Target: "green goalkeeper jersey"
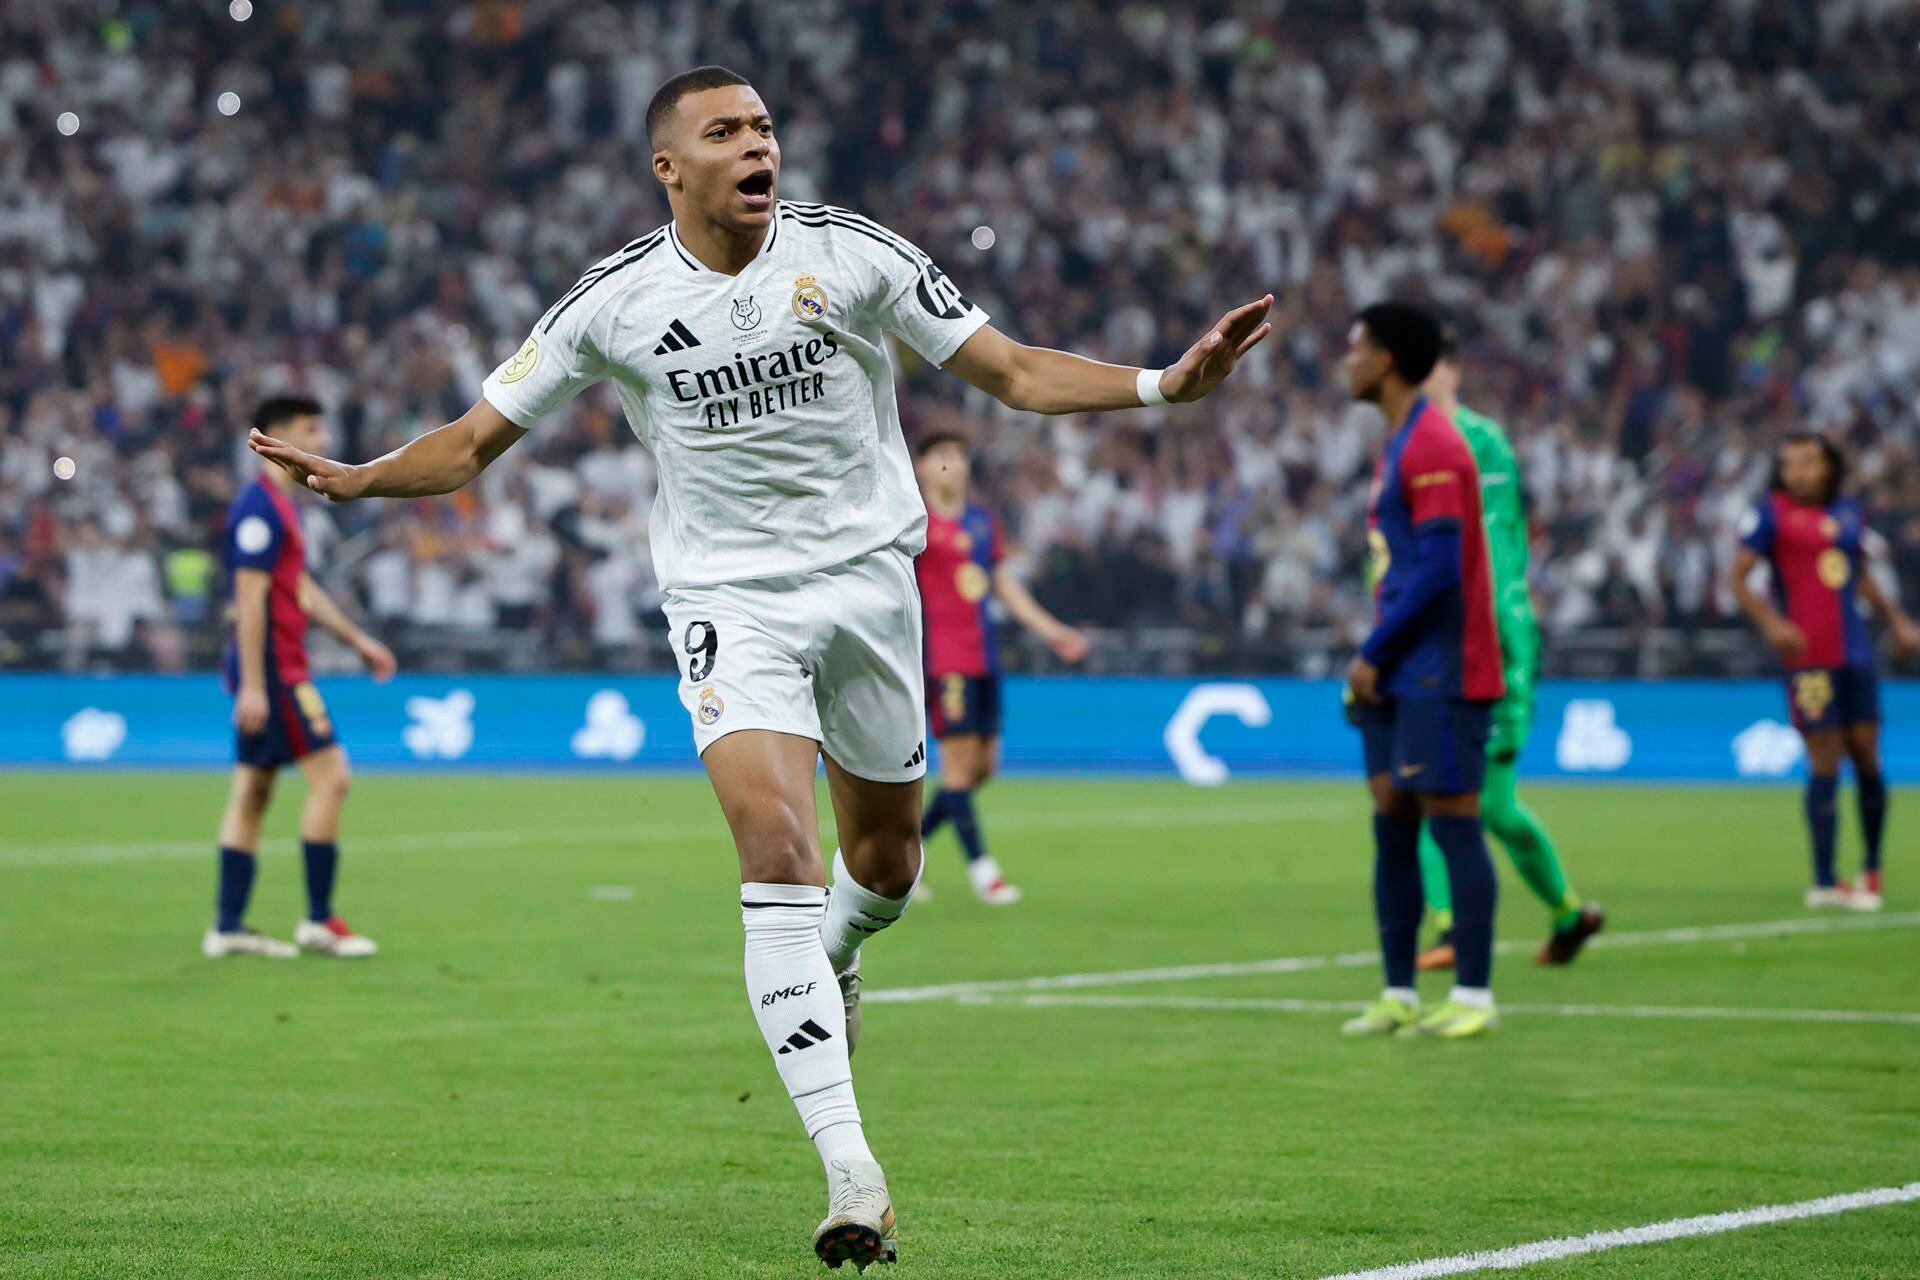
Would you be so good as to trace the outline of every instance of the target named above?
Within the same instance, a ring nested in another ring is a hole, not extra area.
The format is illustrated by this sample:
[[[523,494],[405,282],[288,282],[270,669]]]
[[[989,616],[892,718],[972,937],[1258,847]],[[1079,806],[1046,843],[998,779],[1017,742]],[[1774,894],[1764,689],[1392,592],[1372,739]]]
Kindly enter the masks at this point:
[[[1498,421],[1458,404],[1452,418],[1473,452],[1480,475],[1484,523],[1486,527],[1499,633],[1506,667],[1511,671],[1518,666],[1531,667],[1539,641],[1528,586],[1528,526],[1517,461],[1509,439]]]

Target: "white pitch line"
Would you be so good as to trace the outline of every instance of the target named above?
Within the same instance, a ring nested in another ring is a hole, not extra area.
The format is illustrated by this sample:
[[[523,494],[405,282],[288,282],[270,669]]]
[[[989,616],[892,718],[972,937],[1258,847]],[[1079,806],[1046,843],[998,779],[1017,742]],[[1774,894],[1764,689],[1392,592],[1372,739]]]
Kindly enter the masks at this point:
[[[1322,1280],[1422,1280],[1486,1270],[1512,1270],[1543,1262],[1623,1247],[1724,1233],[1759,1226],[1920,1201],[1920,1181],[1900,1186],[1887,1187],[1797,1202],[1652,1223],[1642,1226],[1539,1241],[1500,1249],[1413,1262],[1331,1276]]]
[[[1498,1006],[1503,1014],[1559,1017],[1871,1024],[1920,1027],[1920,1013],[1883,1011],[1680,1006],[1502,1003]],[[1286,998],[1229,998],[1051,994],[1036,993],[1023,995],[970,995],[957,998],[959,1003],[1016,1005],[1026,1007],[1073,1007],[1303,1013],[1324,1014],[1354,1012],[1365,1008],[1367,1002]]]
[[[1366,951],[1245,961],[963,982],[904,988],[865,990],[862,998],[870,1002],[906,1003],[1016,992],[1169,982],[1372,966],[1379,962],[1378,952]],[[1920,927],[1920,912],[1854,916],[1811,916],[1784,920],[1704,926],[1691,926],[1632,933],[1601,934],[1588,946],[1610,948],[1670,945],[1903,928]],[[1515,941],[1498,945],[1500,954],[1530,953],[1538,948],[1536,943]]]
[[[712,823],[647,824],[636,822],[632,827],[585,830],[440,832],[349,837],[353,850],[376,853],[451,852],[531,845],[645,845],[704,839],[725,843],[725,829],[716,816]],[[1123,827],[1228,826],[1341,817],[1353,807],[1323,800],[1293,804],[1256,804],[1199,809],[1170,806],[1109,810],[1091,814],[1039,811],[1001,815],[994,819],[996,829],[1040,831]],[[214,846],[211,835],[206,838],[162,841],[0,847],[0,868],[89,866],[133,862],[196,860],[209,855]]]

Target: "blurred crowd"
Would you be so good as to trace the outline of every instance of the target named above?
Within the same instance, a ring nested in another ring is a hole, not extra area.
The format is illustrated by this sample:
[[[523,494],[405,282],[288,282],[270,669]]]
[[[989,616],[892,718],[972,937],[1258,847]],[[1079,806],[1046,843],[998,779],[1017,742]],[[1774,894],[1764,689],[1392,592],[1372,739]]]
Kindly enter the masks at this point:
[[[1562,637],[1729,624],[1721,579],[1739,516],[1764,486],[1774,440],[1809,425],[1844,441],[1894,572],[1920,582],[1920,11],[1904,0],[1250,0],[1169,4],[974,0],[654,0],[254,0],[0,0],[0,665],[101,660],[169,668],[205,659],[221,630],[220,534],[225,505],[252,471],[240,437],[258,397],[299,388],[325,401],[343,455],[369,457],[462,413],[488,371],[590,262],[667,219],[641,126],[652,89],[682,67],[720,61],[753,78],[777,119],[785,196],[850,205],[915,239],[1014,337],[1126,363],[1167,364],[1226,307],[1273,290],[1275,336],[1201,407],[1051,419],[1014,414],[904,355],[908,431],[958,424],[975,439],[980,494],[1001,510],[1035,592],[1067,619],[1115,632],[1180,631],[1241,662],[1285,664],[1293,636],[1354,637],[1362,626],[1365,480],[1384,424],[1343,398],[1336,365],[1353,309],[1392,292],[1432,296],[1455,318],[1468,356],[1463,400],[1510,425],[1536,523],[1535,585],[1548,631]],[[545,662],[641,663],[660,646],[646,526],[654,472],[603,387],[554,417],[467,493],[443,501],[306,508],[316,570],[391,637],[443,657],[518,636]]]

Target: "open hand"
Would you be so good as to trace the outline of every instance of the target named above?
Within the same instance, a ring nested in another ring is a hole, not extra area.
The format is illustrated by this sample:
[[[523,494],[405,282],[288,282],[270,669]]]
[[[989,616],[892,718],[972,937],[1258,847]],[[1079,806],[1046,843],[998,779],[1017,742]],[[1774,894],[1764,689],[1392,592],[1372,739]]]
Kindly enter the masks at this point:
[[[261,688],[243,686],[237,694],[233,718],[236,729],[243,734],[252,735],[261,732],[266,726],[269,716],[269,705],[265,691]]]
[[[361,497],[369,483],[361,469],[312,454],[255,430],[249,433],[248,443],[254,452],[280,466],[306,487],[332,501],[342,502]]]
[[[1357,654],[1353,659],[1348,670],[1347,683],[1356,705],[1373,705],[1379,703],[1378,685],[1379,669]]]
[[[397,659],[388,647],[372,637],[363,636],[356,645],[356,649],[376,683],[384,683],[397,673]]]
[[[1090,649],[1090,642],[1084,633],[1072,627],[1063,627],[1048,638],[1049,647],[1061,660],[1071,663],[1077,663],[1085,659]]]
[[[1910,617],[1903,615],[1895,618],[1892,629],[1893,650],[1896,657],[1903,660],[1913,657],[1916,652],[1920,652],[1920,626]]]
[[[1765,627],[1764,633],[1767,643],[1781,656],[1790,658],[1805,650],[1807,643],[1805,635],[1799,626],[1787,619],[1781,617]]]
[[[1163,370],[1159,388],[1171,403],[1186,403],[1200,399],[1212,391],[1233,370],[1239,359],[1271,333],[1272,325],[1265,320],[1275,300],[1269,295],[1231,311],[1184,353],[1177,362]]]

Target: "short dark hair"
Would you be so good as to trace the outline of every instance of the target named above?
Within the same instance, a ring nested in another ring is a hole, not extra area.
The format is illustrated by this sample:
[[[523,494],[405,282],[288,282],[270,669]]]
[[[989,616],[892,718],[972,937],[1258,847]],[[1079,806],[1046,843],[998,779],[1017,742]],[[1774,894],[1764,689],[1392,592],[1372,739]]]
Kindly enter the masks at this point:
[[[312,397],[301,395],[285,395],[265,399],[256,409],[252,417],[252,428],[268,434],[274,427],[298,417],[323,415],[324,410],[320,402]]]
[[[1442,352],[1444,337],[1441,322],[1432,310],[1421,302],[1390,300],[1371,305],[1361,310],[1356,317],[1374,341],[1389,353],[1395,370],[1408,383],[1417,386],[1428,377]]]
[[[645,117],[645,125],[650,145],[657,149],[661,132],[682,98],[690,94],[727,86],[750,86],[750,81],[729,69],[716,65],[705,65],[679,73],[663,83],[650,100]]]
[[[970,452],[972,446],[969,438],[963,431],[949,427],[942,427],[927,431],[916,439],[914,447],[914,456],[916,460],[923,458],[934,449],[945,444],[957,444]]]
[[[1826,435],[1811,431],[1795,431],[1782,438],[1776,448],[1770,479],[1770,490],[1785,492],[1782,457],[1786,447],[1816,443],[1821,449],[1829,468],[1827,489],[1822,501],[1822,505],[1831,505],[1842,493],[1847,472],[1846,456],[1839,446]]]

